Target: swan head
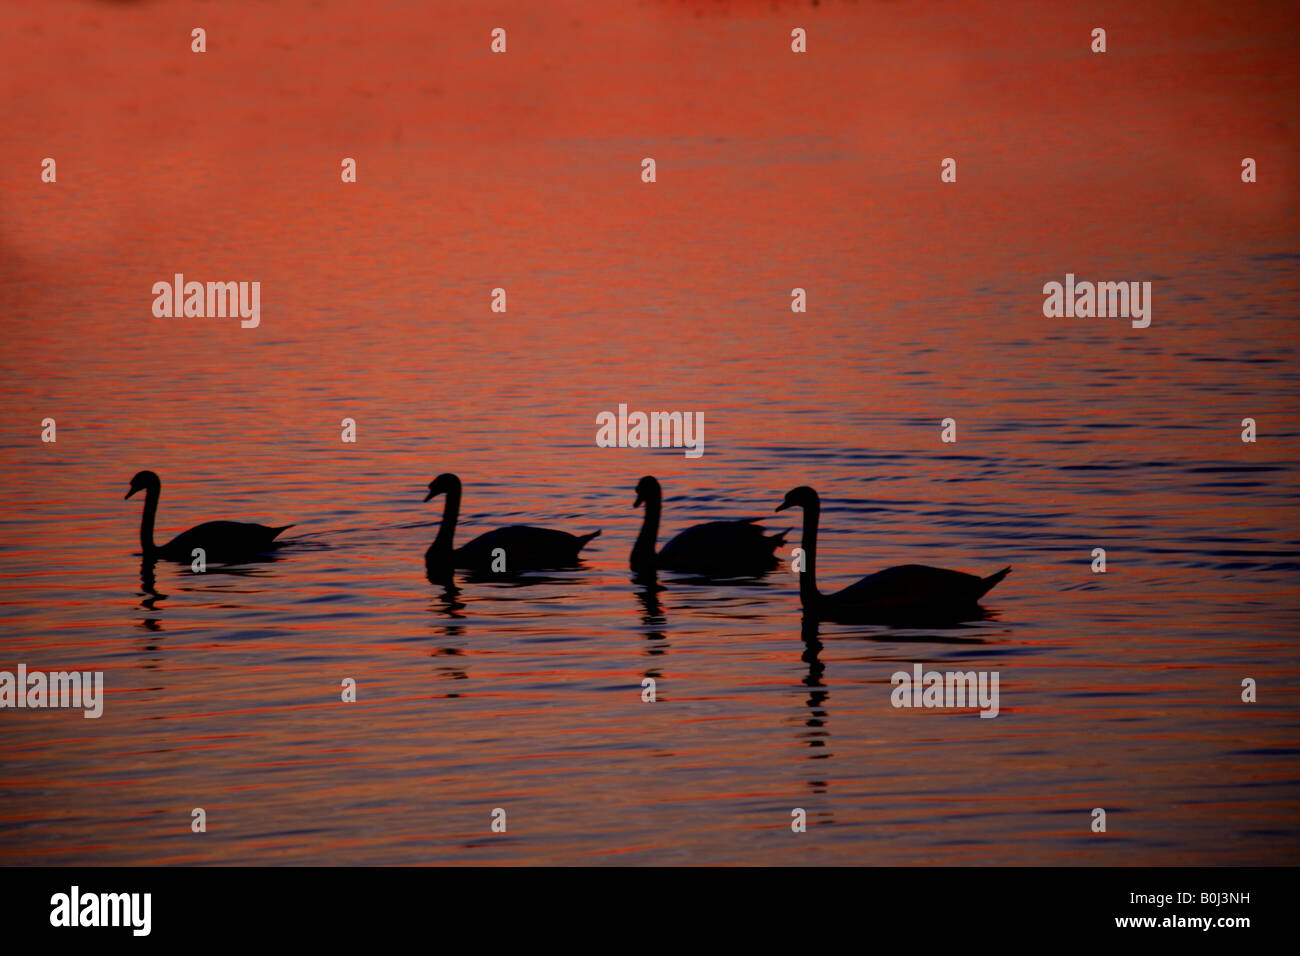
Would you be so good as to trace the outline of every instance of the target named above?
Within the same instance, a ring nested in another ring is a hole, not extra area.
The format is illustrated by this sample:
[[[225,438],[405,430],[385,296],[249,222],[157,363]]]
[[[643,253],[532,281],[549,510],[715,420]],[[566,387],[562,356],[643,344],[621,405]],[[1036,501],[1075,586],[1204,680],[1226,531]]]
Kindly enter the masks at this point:
[[[774,511],[779,512],[792,507],[819,507],[819,497],[816,491],[808,486],[799,486],[787,492],[782,503]]]
[[[646,501],[652,499],[659,499],[661,495],[661,489],[657,479],[648,475],[641,478],[636,487],[636,498],[634,502],[634,507],[639,507]]]
[[[453,473],[443,473],[429,483],[427,494],[424,501],[428,501],[440,494],[448,493],[454,490],[459,490],[461,485],[459,478]]]
[[[137,473],[131,480],[128,492],[125,496],[126,500],[130,498],[139,491],[160,487],[160,480],[156,473],[149,470],[144,470]]]

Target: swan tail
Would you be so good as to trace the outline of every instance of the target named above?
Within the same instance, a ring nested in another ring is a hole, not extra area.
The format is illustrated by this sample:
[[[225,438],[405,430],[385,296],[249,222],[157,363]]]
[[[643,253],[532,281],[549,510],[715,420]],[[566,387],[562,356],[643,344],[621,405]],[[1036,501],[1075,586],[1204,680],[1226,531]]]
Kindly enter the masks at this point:
[[[577,536],[579,542],[578,546],[578,550],[580,550],[588,544],[592,540],[601,534],[601,529],[589,534]]]
[[[295,526],[294,524],[283,526],[268,529],[272,532],[271,537],[273,540],[285,531]]]
[[[786,542],[786,538],[794,528],[787,528],[769,537],[768,542],[774,550],[783,546]]]
[[[1006,577],[1013,569],[1009,566],[983,579],[982,580],[982,588],[977,597],[982,597],[986,594]]]

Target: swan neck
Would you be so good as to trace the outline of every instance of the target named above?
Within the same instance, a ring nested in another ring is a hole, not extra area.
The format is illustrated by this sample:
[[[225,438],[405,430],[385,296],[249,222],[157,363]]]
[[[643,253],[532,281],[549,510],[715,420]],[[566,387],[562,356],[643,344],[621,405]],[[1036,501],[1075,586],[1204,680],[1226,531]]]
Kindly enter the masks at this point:
[[[653,564],[661,515],[662,504],[660,495],[647,495],[644,501],[645,513],[642,526],[634,545],[631,557],[633,567]]]
[[[460,507],[461,491],[460,487],[453,487],[446,492],[443,516],[438,533],[433,543],[431,550],[441,552],[451,552]]]
[[[801,545],[803,552],[803,569],[800,573],[800,589],[801,603],[806,607],[816,603],[821,597],[816,585],[816,552],[820,509],[818,503],[813,503],[804,507],[804,513]]]
[[[157,485],[146,488],[146,498],[141,520],[140,537],[142,552],[146,556],[157,550],[153,536],[156,513],[160,496],[160,489]]]

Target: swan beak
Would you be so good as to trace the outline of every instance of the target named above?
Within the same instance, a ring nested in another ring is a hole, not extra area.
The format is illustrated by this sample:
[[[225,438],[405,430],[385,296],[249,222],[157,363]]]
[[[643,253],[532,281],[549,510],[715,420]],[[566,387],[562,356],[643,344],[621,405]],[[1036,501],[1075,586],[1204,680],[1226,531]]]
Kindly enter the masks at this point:
[[[633,507],[636,508],[641,506],[644,500],[642,494],[638,493],[635,499]]]
[[[784,501],[775,508],[775,512],[780,512],[787,509],[791,506],[788,501]]]
[[[132,487],[127,493],[124,497],[124,500],[129,499],[140,489]]]
[[[426,495],[427,496],[423,499],[426,503],[433,498],[435,494],[431,489]]]

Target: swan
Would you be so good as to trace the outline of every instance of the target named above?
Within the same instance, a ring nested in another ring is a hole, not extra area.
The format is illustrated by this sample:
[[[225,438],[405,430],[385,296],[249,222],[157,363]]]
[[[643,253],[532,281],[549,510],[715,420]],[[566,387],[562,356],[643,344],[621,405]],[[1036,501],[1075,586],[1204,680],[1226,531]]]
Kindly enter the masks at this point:
[[[896,566],[871,574],[835,594],[822,594],[815,584],[815,564],[820,502],[817,492],[807,485],[790,490],[775,511],[800,506],[803,510],[802,548],[804,563],[800,576],[800,597],[805,612],[815,617],[827,619],[884,620],[924,617],[950,619],[963,616],[976,609],[977,602],[1012,570],[1009,566],[985,578],[956,571],[919,565]]]
[[[147,493],[141,523],[140,538],[143,555],[146,559],[159,558],[190,563],[195,548],[203,549],[206,562],[233,562],[262,554],[278,547],[275,538],[293,525],[270,527],[258,524],[227,521],[206,522],[183,532],[161,547],[154,544],[153,531],[160,492],[160,479],[154,471],[144,470],[133,476],[125,498],[129,499],[142,489]]]
[[[662,489],[656,478],[646,475],[637,483],[634,507],[645,505],[644,521],[630,556],[630,568],[635,571],[661,569],[715,577],[758,576],[773,569],[780,563],[773,552],[785,543],[786,530],[769,537],[755,518],[697,524],[679,533],[656,554],[655,549],[662,508]]]
[[[426,502],[441,494],[447,495],[439,533],[425,554],[426,568],[443,572],[455,567],[483,572],[500,571],[493,568],[495,550],[504,551],[505,573],[527,570],[553,569],[577,566],[580,549],[602,532],[576,536],[562,531],[522,525],[509,526],[484,533],[460,548],[453,548],[453,539],[458,518],[462,491],[461,481],[455,474],[445,473],[430,482]]]

